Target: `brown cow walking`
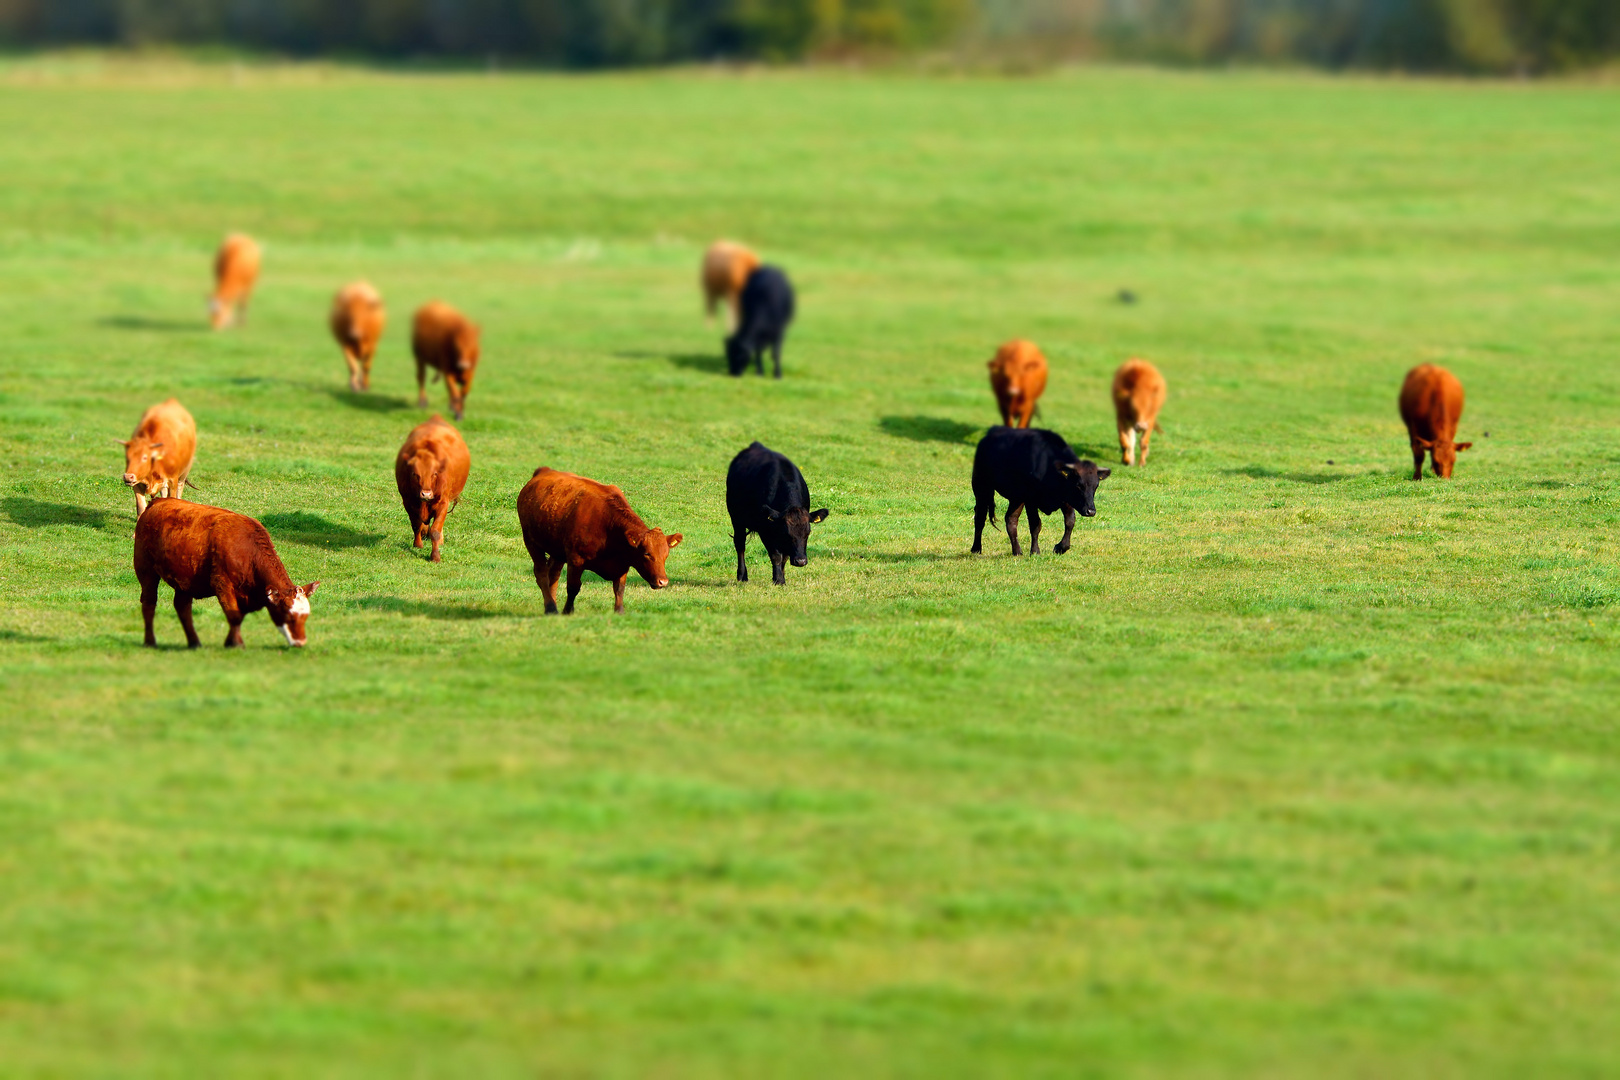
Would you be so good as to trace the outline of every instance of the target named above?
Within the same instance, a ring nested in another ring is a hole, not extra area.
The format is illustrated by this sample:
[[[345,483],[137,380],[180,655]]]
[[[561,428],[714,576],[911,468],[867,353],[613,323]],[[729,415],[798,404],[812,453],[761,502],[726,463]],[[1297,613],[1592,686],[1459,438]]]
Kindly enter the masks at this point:
[[[1037,402],[1045,388],[1048,375],[1047,362],[1037,347],[1029,341],[1014,340],[1001,345],[993,359],[988,362],[990,385],[997,400],[1004,425],[1027,429],[1035,412]]]
[[[470,469],[470,453],[460,433],[436,414],[432,418],[413,429],[397,454],[395,466],[396,484],[414,531],[414,548],[423,547],[423,529],[431,527],[431,562],[439,562],[445,520],[458,501],[465,487]]]
[[[425,388],[426,370],[430,367],[445,380],[451,409],[456,420],[463,419],[465,400],[471,386],[480,355],[480,329],[450,306],[436,300],[422,306],[415,314],[412,341],[419,391],[418,408],[426,408],[428,404]]]
[[[1458,452],[1470,449],[1472,442],[1454,442],[1464,403],[1464,391],[1461,383],[1449,370],[1428,363],[1412,368],[1406,376],[1399,397],[1399,409],[1408,431],[1414,462],[1414,481],[1421,481],[1425,453],[1430,454],[1435,474],[1442,478],[1451,478]]]
[[[245,322],[249,298],[259,273],[261,258],[261,247],[251,238],[242,234],[230,234],[223,242],[216,255],[214,268],[215,288],[209,304],[211,326],[216,330]]]
[[[299,586],[290,579],[264,527],[252,518],[224,509],[176,500],[160,500],[142,515],[137,525],[134,542],[134,569],[140,584],[146,646],[155,647],[154,618],[160,580],[174,588],[174,607],[191,649],[201,645],[191,617],[193,600],[217,596],[229,626],[225,647],[241,646],[241,624],[245,616],[263,608],[291,646],[302,646],[307,643],[306,625],[312,597],[320,582]]]
[[[621,613],[628,570],[635,569],[654,590],[669,585],[664,566],[670,549],[682,542],[682,533],[666,535],[659,529],[650,527],[631,509],[620,488],[544,467],[537,469],[518,497],[517,507],[525,545],[533,561],[535,578],[543,594],[546,614],[556,613],[555,586],[564,565],[568,567],[567,598],[562,614],[572,614],[586,569],[613,582],[614,613]]]
[[[123,482],[134,492],[138,519],[145,513],[149,500],[167,497],[181,498],[192,467],[197,438],[197,429],[191,414],[173,397],[146,410],[129,440],[112,440],[124,446],[126,458]]]
[[[744,246],[730,241],[720,240],[711,245],[704,255],[701,271],[701,281],[705,299],[706,316],[712,320],[719,300],[725,300],[731,313],[731,326],[737,325],[740,295],[751,273],[760,267],[761,261],[757,255]]]
[[[335,295],[329,318],[331,332],[342,350],[350,374],[349,385],[351,391],[368,391],[370,387],[370,374],[374,356],[384,329],[386,318],[381,296],[373,286],[362,280],[346,285]]]
[[[1128,466],[1137,464],[1135,451],[1138,434],[1141,438],[1140,463],[1145,465],[1148,459],[1152,432],[1161,431],[1157,419],[1167,396],[1167,385],[1161,373],[1149,362],[1139,359],[1130,359],[1120,366],[1113,377],[1112,394],[1123,463]]]

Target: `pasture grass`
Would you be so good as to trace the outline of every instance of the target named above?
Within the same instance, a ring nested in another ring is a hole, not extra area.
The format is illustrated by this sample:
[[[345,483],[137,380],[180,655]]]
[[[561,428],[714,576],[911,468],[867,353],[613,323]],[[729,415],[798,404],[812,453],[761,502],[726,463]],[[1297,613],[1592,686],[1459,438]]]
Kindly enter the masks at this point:
[[[324,68],[101,67],[43,59],[0,69],[0,589],[0,1059],[9,1075],[1494,1075],[1611,1073],[1620,964],[1620,742],[1616,741],[1620,190],[1615,87],[1085,70],[1024,79],[683,72],[604,76],[404,76]],[[260,517],[296,580],[321,579],[306,651],[287,650],[261,614],[229,654],[217,603],[196,606],[204,648],[188,653],[163,589],[156,651],[143,650],[118,447],[145,406],[176,394],[199,421],[198,498]],[[1152,358],[1172,387],[1150,465],[1113,471],[1068,555],[1012,559],[1000,533],[970,558],[972,446],[994,414],[982,363],[1010,336],[1039,341],[1053,365],[1040,419],[1100,463],[1115,458],[1108,378],[1129,355]],[[593,577],[573,618],[544,618],[512,509],[519,486],[543,463],[617,483],[649,522],[686,535],[659,593],[632,579],[623,617]],[[437,567],[411,548],[390,461],[419,412],[407,349],[410,310],[441,296],[484,324],[485,352],[463,426],[475,464]],[[794,276],[801,303],[780,382],[724,377],[717,330],[699,317],[697,257],[720,234],[748,240]],[[736,586],[722,490],[728,458],[755,437],[795,458],[831,515],[782,589],[754,543],[751,584]],[[1415,483],[1394,399],[1403,371],[1424,360],[1452,367],[1469,391],[1456,479]],[[360,275],[383,289],[391,319],[369,397],[352,395],[323,318],[333,290]],[[202,317],[211,248],[231,228],[266,241],[266,268],[245,329],[211,335]]]

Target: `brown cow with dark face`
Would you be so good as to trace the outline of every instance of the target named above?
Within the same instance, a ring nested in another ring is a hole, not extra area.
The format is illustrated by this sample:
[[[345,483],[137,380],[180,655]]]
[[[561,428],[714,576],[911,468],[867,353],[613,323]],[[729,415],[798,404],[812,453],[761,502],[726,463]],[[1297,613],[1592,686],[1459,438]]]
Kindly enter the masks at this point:
[[[465,487],[470,469],[470,453],[460,433],[437,414],[412,431],[398,453],[395,466],[396,484],[414,530],[414,548],[423,547],[423,530],[431,525],[431,561],[439,563],[445,520],[458,501]]]
[[[209,301],[210,320],[212,327],[217,330],[244,322],[249,299],[259,273],[262,252],[258,244],[250,237],[240,234],[233,234],[225,238],[215,257],[215,289]]]
[[[171,398],[146,410],[129,440],[112,440],[124,446],[127,459],[122,481],[134,492],[138,518],[145,513],[149,500],[170,497],[181,498],[192,466],[197,439],[196,425],[191,415],[176,399]]]
[[[1432,364],[1423,364],[1411,369],[1406,376],[1399,398],[1399,409],[1408,431],[1414,462],[1414,480],[1421,480],[1425,453],[1430,454],[1435,474],[1442,478],[1451,478],[1457,453],[1469,449],[1473,444],[1469,442],[1458,443],[1454,441],[1464,402],[1464,392],[1460,381],[1448,370]]]
[[[1047,362],[1037,347],[1029,341],[1015,340],[1002,345],[988,365],[992,390],[997,400],[1004,425],[1027,429],[1035,412],[1037,402],[1044,390],[1048,375]]]
[[[719,301],[724,300],[728,306],[733,327],[737,325],[740,295],[749,277],[761,264],[759,257],[743,245],[720,239],[706,251],[702,265],[701,278],[707,317],[713,319]]]
[[[387,320],[380,293],[366,281],[356,281],[346,286],[335,295],[329,318],[330,329],[343,352],[350,375],[349,386],[352,391],[369,391],[372,362]]]
[[[525,544],[533,562],[535,577],[543,593],[546,614],[556,613],[555,585],[564,565],[568,567],[567,600],[562,614],[572,614],[584,571],[588,570],[613,582],[615,613],[622,613],[627,572],[634,568],[654,590],[669,585],[664,566],[670,549],[682,542],[682,533],[666,535],[659,529],[650,527],[632,510],[619,488],[542,466],[519,494],[517,507]]]
[[[290,579],[264,527],[253,519],[229,510],[166,498],[153,504],[139,519],[134,537],[134,569],[140,584],[146,646],[155,647],[154,617],[160,580],[175,589],[174,606],[191,649],[201,645],[192,621],[193,600],[217,596],[229,625],[225,647],[241,646],[241,624],[245,616],[263,608],[291,646],[303,646],[307,642],[306,627],[311,598],[320,582],[299,586]]]
[[[456,420],[463,419],[465,399],[471,385],[480,355],[479,328],[450,306],[437,300],[422,306],[415,314],[412,340],[419,390],[418,408],[426,408],[428,404],[425,388],[426,370],[430,367],[436,370],[435,378],[442,374],[447,387],[450,407]]]

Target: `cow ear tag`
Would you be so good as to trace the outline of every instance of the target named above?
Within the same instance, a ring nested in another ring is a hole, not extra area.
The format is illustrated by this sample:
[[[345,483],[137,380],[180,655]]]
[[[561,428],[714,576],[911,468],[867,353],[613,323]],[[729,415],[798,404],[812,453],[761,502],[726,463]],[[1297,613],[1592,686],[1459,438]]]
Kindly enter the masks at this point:
[[[1099,481],[1106,479],[1111,475],[1111,468],[1099,468],[1097,471]]]

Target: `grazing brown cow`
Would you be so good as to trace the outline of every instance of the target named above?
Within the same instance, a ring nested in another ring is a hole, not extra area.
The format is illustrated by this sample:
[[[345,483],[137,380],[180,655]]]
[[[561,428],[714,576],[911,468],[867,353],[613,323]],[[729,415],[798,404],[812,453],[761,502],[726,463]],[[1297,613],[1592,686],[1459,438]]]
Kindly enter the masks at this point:
[[[1472,442],[1458,443],[1454,441],[1464,402],[1464,390],[1459,380],[1448,370],[1432,364],[1424,364],[1413,368],[1407,374],[1399,396],[1399,409],[1408,431],[1414,462],[1414,480],[1421,480],[1425,451],[1430,455],[1435,474],[1442,478],[1451,478],[1458,452],[1470,449]]]
[[[988,362],[991,388],[996,397],[1004,425],[1022,428],[1028,428],[1035,411],[1036,403],[1043,392],[1047,381],[1048,369],[1045,358],[1033,343],[1023,340],[1013,340],[1001,346],[993,359]]]
[[[734,328],[737,322],[740,295],[749,277],[761,264],[759,257],[742,245],[722,239],[711,245],[704,257],[701,274],[707,317],[713,319],[718,301],[725,299],[731,312],[731,323]]]
[[[176,399],[171,398],[146,410],[129,440],[112,440],[124,446],[127,459],[122,481],[134,492],[138,518],[146,511],[149,499],[169,497],[181,498],[192,467],[198,432],[192,416]]]
[[[368,391],[370,387],[370,374],[374,356],[384,329],[386,318],[381,296],[373,286],[362,280],[347,285],[335,295],[329,318],[330,328],[342,351],[350,373],[349,386],[352,391]]]
[[[290,579],[264,527],[252,518],[224,509],[176,500],[160,500],[139,518],[134,539],[134,569],[140,584],[146,646],[155,647],[154,620],[159,581],[169,584],[175,590],[174,607],[191,649],[201,645],[192,621],[192,601],[217,596],[229,625],[225,647],[240,647],[243,617],[264,608],[290,645],[306,645],[306,622],[310,612],[310,599],[320,582],[299,586]]]
[[[211,325],[216,330],[244,322],[249,299],[260,269],[261,249],[254,240],[244,234],[232,234],[224,240],[216,255],[215,264],[215,289],[209,304]]]
[[[458,501],[466,485],[470,468],[470,451],[459,432],[436,415],[413,429],[398,453],[395,465],[396,484],[414,530],[414,548],[423,547],[423,529],[431,527],[431,561],[439,563],[445,520]]]
[[[543,594],[546,614],[556,613],[555,586],[564,564],[568,567],[567,598],[563,614],[572,614],[584,571],[588,570],[613,582],[614,611],[621,614],[628,570],[635,569],[654,590],[669,585],[664,566],[670,549],[682,542],[682,533],[666,535],[658,528],[649,528],[631,508],[619,488],[542,466],[520,492],[517,507],[525,544],[533,561],[535,577]]]
[[[1135,465],[1137,436],[1141,437],[1140,463],[1145,465],[1149,455],[1151,433],[1161,430],[1157,418],[1167,396],[1167,385],[1161,373],[1148,361],[1132,358],[1119,367],[1114,377],[1112,391],[1123,463],[1128,466]]]
[[[412,340],[419,390],[418,408],[425,408],[428,404],[425,388],[426,369],[435,368],[435,380],[442,374],[446,383],[451,409],[456,420],[463,419],[465,398],[470,388],[480,355],[479,328],[450,306],[437,300],[422,306],[415,314]]]

